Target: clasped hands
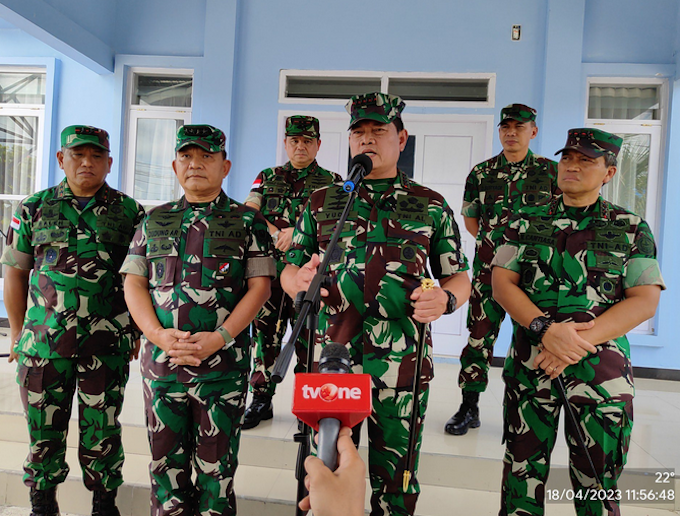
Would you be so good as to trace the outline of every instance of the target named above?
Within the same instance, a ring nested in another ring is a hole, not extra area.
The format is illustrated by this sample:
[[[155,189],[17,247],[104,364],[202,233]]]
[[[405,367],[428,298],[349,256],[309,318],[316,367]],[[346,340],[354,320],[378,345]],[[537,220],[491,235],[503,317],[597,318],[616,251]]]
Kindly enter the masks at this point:
[[[597,353],[597,348],[581,336],[580,332],[591,329],[594,325],[594,321],[580,323],[574,322],[552,323],[544,335],[540,347],[541,351],[534,361],[534,367],[541,367],[551,379],[557,378],[567,366],[576,364],[589,353]]]
[[[187,331],[182,331],[172,328],[167,329],[160,327],[154,331],[152,335],[148,336],[151,341],[170,356],[170,362],[174,364],[188,366],[199,366],[203,360],[211,355],[224,346],[224,339],[218,332],[200,332],[192,334]]]

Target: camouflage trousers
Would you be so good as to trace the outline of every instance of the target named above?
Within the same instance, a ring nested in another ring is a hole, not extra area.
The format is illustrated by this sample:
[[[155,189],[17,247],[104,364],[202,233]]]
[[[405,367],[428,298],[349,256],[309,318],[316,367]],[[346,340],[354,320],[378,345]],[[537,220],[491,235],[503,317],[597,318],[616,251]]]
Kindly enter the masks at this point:
[[[271,296],[265,303],[253,323],[254,346],[253,355],[253,368],[250,379],[250,389],[252,393],[273,397],[276,385],[271,379],[275,362],[280,353],[284,336],[289,322],[293,325],[296,319],[295,309],[293,300],[285,293],[278,279],[272,282]],[[307,330],[303,329],[301,337],[296,346],[296,354],[298,358],[298,365],[295,372],[304,372],[304,365],[306,364]],[[280,317],[281,322],[279,330],[276,329]]]
[[[480,266],[475,258],[475,272],[473,276],[471,293],[469,303],[467,326],[470,333],[468,341],[460,356],[461,369],[459,375],[459,385],[463,391],[484,392],[488,384],[488,373],[493,354],[493,349],[500,330],[501,324],[505,317],[505,310],[492,298],[491,271],[487,266]]]
[[[403,474],[407,466],[407,453],[413,396],[412,389],[372,389],[372,413],[367,420],[368,440],[368,466],[371,488],[371,516],[388,515],[397,515],[402,516],[415,514],[416,503],[420,492],[420,487],[417,481],[417,473],[425,413],[429,396],[429,385],[424,383],[419,397],[420,409],[420,418],[418,424],[414,466],[411,483],[405,492],[403,488]],[[358,447],[361,424],[353,429],[353,438]]]
[[[506,443],[502,481],[501,508],[499,515],[540,516],[544,514],[545,483],[548,477],[551,453],[555,444],[560,412],[562,404],[556,387],[546,375],[536,371],[536,388],[529,388],[511,377],[505,377],[506,387],[504,406],[504,439]],[[591,457],[606,490],[615,490],[626,460],[632,427],[632,400],[615,402],[603,399],[587,399],[578,389],[582,382],[566,376],[567,398],[576,415]],[[569,473],[574,493],[580,489],[595,488],[597,483],[584,453],[579,445],[570,421],[565,417],[565,435],[569,450]],[[601,501],[581,500],[573,497],[577,516],[600,516],[606,512]],[[613,511],[609,515],[621,515],[617,501],[610,501]]]
[[[185,384],[144,379],[144,395],[147,424],[152,460],[150,465],[151,487],[151,515],[196,516],[236,515],[236,499],[233,487],[233,478],[237,469],[242,417],[244,412],[247,381],[245,376],[241,378],[200,383]],[[196,473],[195,484],[192,480],[192,463]]]
[[[24,465],[24,484],[42,490],[52,488],[66,479],[69,469],[65,459],[67,445],[66,440],[74,395],[77,389],[79,416],[79,447],[78,454],[85,486],[90,490],[112,491],[122,484],[122,469],[124,454],[121,439],[121,426],[118,422],[129,372],[128,355],[96,356],[75,358],[45,359],[20,355],[17,378],[28,424],[30,445],[29,453]]]

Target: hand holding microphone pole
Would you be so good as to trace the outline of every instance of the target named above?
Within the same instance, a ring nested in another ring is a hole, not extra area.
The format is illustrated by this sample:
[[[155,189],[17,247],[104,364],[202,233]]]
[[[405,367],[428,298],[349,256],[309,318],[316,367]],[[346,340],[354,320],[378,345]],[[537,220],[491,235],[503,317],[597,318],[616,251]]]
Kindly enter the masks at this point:
[[[320,419],[318,432],[317,455],[329,469],[334,470],[337,466],[337,441],[340,429],[340,419],[330,417]],[[329,343],[322,351],[319,363],[319,373],[324,374],[332,373],[339,374],[345,374],[350,372],[350,356],[346,347],[336,343]]]
[[[330,342],[322,351],[319,366],[319,374],[296,374],[294,390],[293,413],[306,424],[318,431],[318,456],[330,470],[335,470],[337,463],[337,438],[341,426],[353,427],[371,414],[371,379],[369,374],[345,374],[350,372],[350,357],[346,346]]]
[[[309,495],[300,501],[299,507],[305,511],[312,509],[315,516],[364,516],[364,501],[366,490],[366,467],[351,439],[351,430],[347,427],[343,427],[340,432],[337,445],[339,460],[338,468],[333,473],[316,457],[307,457],[304,465],[307,472],[305,482]]]
[[[371,158],[366,154],[358,154],[351,160],[347,179],[343,186],[344,191],[349,192],[347,193],[354,191],[360,182],[371,172],[373,165]]]

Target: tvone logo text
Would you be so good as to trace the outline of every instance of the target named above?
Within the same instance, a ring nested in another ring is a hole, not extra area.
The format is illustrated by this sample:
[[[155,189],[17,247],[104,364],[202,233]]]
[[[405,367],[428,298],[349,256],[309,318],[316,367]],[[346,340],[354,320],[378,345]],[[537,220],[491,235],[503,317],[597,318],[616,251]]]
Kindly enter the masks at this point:
[[[344,399],[361,400],[361,389],[358,387],[339,387],[331,383],[327,383],[320,387],[312,387],[308,385],[304,385],[302,388],[302,394],[304,399],[321,399],[328,402],[331,402],[337,399]]]

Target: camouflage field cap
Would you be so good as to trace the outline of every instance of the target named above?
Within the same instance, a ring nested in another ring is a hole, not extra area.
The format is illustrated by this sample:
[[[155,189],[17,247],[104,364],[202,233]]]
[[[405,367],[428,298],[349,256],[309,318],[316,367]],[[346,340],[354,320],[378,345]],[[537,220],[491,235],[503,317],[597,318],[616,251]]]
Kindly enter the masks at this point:
[[[378,122],[387,124],[400,117],[405,105],[402,99],[399,96],[376,92],[362,95],[353,96],[345,106],[351,117],[350,122],[350,128],[358,122],[362,120],[373,120]]]
[[[196,145],[211,153],[225,151],[226,138],[224,134],[221,130],[209,125],[185,125],[180,127],[177,134],[175,151],[176,152],[189,145]]]
[[[295,116],[288,117],[286,121],[285,136],[301,136],[311,138],[319,138],[320,133],[319,126],[319,120],[313,116],[293,115]]]
[[[617,135],[606,132],[599,129],[589,128],[577,128],[568,130],[567,141],[565,147],[557,151],[556,155],[566,150],[574,150],[583,154],[591,158],[597,158],[609,153],[616,157],[620,150],[623,139]]]
[[[90,126],[80,125],[74,125],[65,128],[61,134],[61,148],[71,148],[83,145],[88,144],[110,151],[109,136],[105,130]]]
[[[501,118],[498,125],[501,125],[504,121],[509,119],[521,122],[535,122],[537,111],[529,106],[522,104],[511,104],[501,109]]]

